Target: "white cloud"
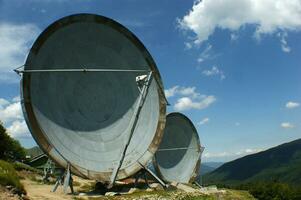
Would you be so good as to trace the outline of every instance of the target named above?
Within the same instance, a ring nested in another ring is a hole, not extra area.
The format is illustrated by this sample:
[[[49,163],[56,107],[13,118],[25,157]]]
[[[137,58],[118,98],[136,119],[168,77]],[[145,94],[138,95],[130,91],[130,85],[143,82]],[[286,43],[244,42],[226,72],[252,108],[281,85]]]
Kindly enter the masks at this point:
[[[185,44],[185,49],[191,49],[192,48],[192,44],[188,42],[183,43]]]
[[[294,125],[289,122],[283,122],[282,124],[281,122],[281,127],[286,129],[290,129],[296,127]]]
[[[256,153],[263,151],[265,149],[257,148],[259,149],[246,148],[248,149],[244,149],[237,151],[239,152],[226,152],[210,153],[205,153],[204,152],[203,157],[208,158],[231,158],[233,159],[244,156]]]
[[[198,110],[204,109],[208,107],[217,100],[216,99],[214,96],[206,96],[206,97],[198,99],[192,99],[188,97],[185,97],[179,98],[174,106],[174,109],[177,111],[181,111],[193,109],[200,109]]]
[[[212,45],[209,44],[203,51],[200,55],[198,59],[197,60],[199,63],[204,62],[202,61],[206,61],[205,60],[210,58],[210,52],[212,48]]]
[[[207,152],[209,153],[205,153],[201,156],[207,158],[214,158],[227,157],[233,155],[227,152],[213,153],[211,153]]]
[[[17,96],[13,98],[12,101],[15,102],[20,102],[20,96]]]
[[[211,95],[207,95],[201,94],[200,93],[196,91],[196,87],[187,87],[175,86],[171,88],[164,91],[167,98],[173,97],[177,97],[178,98],[174,106],[174,110],[179,111],[181,111],[193,109],[204,109],[206,108],[216,101],[216,100],[215,96]]]
[[[21,107],[20,102],[10,102],[9,104],[5,106],[0,109],[0,120],[4,122],[4,123],[8,123],[17,119],[23,119],[23,116]]]
[[[239,35],[234,33],[231,33],[230,36],[231,41],[236,41],[239,37]]]
[[[291,49],[288,45],[286,38],[287,38],[287,32],[282,32],[284,33],[279,33],[276,35],[280,38],[281,48],[283,52],[288,53],[292,50]]]
[[[1,98],[0,99],[0,121],[2,121],[7,129],[8,133],[13,137],[17,138],[22,137],[30,137],[30,134],[24,119],[21,107],[20,101],[20,97],[16,97],[9,101],[5,99]]]
[[[211,120],[209,118],[206,118],[202,119],[199,123],[198,121],[198,125],[200,125],[200,126],[205,124],[209,122]]]
[[[287,107],[285,108],[291,109],[296,108],[300,106],[300,103],[296,102],[288,101],[290,102],[287,102],[285,106]]]
[[[257,153],[263,151],[263,149],[256,149],[246,148],[248,149],[241,150],[235,153],[235,154],[240,156],[243,155],[247,155]]]
[[[180,86],[175,86],[169,89],[167,89],[163,92],[165,92],[165,95],[167,98],[175,96],[179,87]]]
[[[191,96],[192,98],[196,98],[200,96],[202,96],[194,90],[196,90],[196,87],[180,87],[178,91],[178,95],[179,94],[183,96]]]
[[[202,73],[203,75],[208,76],[213,76],[217,75],[220,76],[221,81],[222,80],[226,78],[226,76],[225,76],[223,71],[218,68],[217,66],[213,66],[212,68],[208,70],[204,70]]]
[[[1,109],[5,106],[9,104],[9,101],[5,100],[7,99],[0,98],[0,109]]]
[[[0,82],[14,82],[18,81],[18,76],[14,74],[13,69],[24,64],[24,61],[31,45],[34,40],[37,36],[40,31],[38,27],[33,24],[21,24],[21,25],[6,23],[0,23]]]
[[[13,137],[15,138],[26,137],[30,137],[30,133],[29,132],[25,121],[23,120],[15,120],[17,121],[13,121],[11,125],[7,128],[7,132]]]
[[[223,29],[227,29],[233,32],[249,24],[255,25],[256,29],[254,34],[258,39],[263,34],[272,34],[279,31],[296,31],[301,29],[301,0],[222,0],[197,0],[188,14],[179,20],[179,26],[184,30],[189,30],[194,32],[196,36],[193,41],[195,44],[199,44],[207,40],[214,32],[218,28]]]
[[[196,90],[196,87],[185,87],[175,86],[169,89],[165,90],[165,94],[167,98],[172,97],[176,95],[186,96],[190,96],[194,98],[196,98],[200,96],[202,96],[194,90]]]

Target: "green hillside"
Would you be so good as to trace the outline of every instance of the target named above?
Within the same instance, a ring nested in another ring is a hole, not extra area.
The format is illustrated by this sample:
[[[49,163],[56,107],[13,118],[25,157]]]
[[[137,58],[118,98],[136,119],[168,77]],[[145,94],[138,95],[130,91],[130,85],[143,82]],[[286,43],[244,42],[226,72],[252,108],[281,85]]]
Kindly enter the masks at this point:
[[[203,175],[210,172],[214,171],[214,170],[219,167],[224,163],[220,162],[203,162],[205,163],[201,163],[200,172],[201,175]]]
[[[301,139],[297,140],[283,144],[265,151],[243,157],[233,161],[226,163],[217,169],[210,173],[205,175],[203,178],[204,184],[238,184],[257,181],[277,181],[286,183],[294,185],[301,185]]]
[[[44,154],[42,150],[37,146],[34,146],[34,147],[27,149],[26,150],[27,155],[31,157],[32,158],[33,158],[42,154]]]
[[[215,170],[215,168],[208,166],[205,164],[201,164],[200,170],[200,174],[203,175],[207,173],[211,172]]]

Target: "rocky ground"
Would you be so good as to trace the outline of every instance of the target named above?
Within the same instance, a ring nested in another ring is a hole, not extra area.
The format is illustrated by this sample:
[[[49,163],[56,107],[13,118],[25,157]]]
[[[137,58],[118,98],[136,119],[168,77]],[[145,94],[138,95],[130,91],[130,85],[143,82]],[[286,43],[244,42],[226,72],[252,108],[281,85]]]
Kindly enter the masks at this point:
[[[20,199],[18,194],[14,194],[10,189],[11,188],[2,187],[1,185],[0,190],[0,199],[3,200],[18,200]]]
[[[74,186],[75,194],[64,194],[62,186],[59,186],[56,192],[51,192],[54,184],[54,178],[48,184],[44,184],[41,180],[41,176],[32,172],[24,171],[19,172],[22,179],[21,181],[26,191],[26,195],[18,196],[17,194],[13,194],[11,188],[0,188],[0,199],[11,200],[23,199],[26,200],[73,200],[71,199],[80,200],[139,200],[181,200],[197,200],[208,199],[213,200],[217,199],[234,200],[242,200],[254,199],[248,192],[244,191],[229,190],[223,189],[218,189],[214,186],[210,187],[202,188],[201,189],[195,186],[191,186],[175,183],[174,183],[165,191],[160,184],[152,183],[148,188],[145,183],[141,183],[136,187],[131,183],[123,184],[119,183],[118,186],[109,191],[95,190],[95,181],[85,180],[78,177],[74,177]]]

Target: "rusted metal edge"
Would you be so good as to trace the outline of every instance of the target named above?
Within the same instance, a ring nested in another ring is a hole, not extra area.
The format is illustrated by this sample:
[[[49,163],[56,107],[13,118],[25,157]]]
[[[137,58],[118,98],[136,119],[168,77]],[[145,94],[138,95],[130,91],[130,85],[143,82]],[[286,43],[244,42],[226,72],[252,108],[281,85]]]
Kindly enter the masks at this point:
[[[163,130],[165,126],[165,122],[166,106],[168,103],[164,93],[164,89],[160,74],[153,59],[150,54],[140,40],[124,26],[113,20],[103,16],[91,14],[84,14],[77,14],[68,16],[58,20],[49,26],[42,32],[34,43],[29,53],[24,66],[25,70],[30,63],[34,56],[36,55],[43,44],[51,34],[52,34],[57,30],[63,27],[76,22],[85,21],[97,22],[103,24],[107,24],[125,36],[134,43],[137,48],[141,51],[152,72],[158,87],[157,89],[159,96],[159,120],[157,126],[156,132],[152,141],[147,151],[154,153],[157,149],[163,135]],[[60,166],[66,168],[64,164],[60,163],[53,157],[49,153],[49,151],[53,146],[47,138],[41,129],[34,114],[30,99],[30,74],[24,74],[21,80],[22,82],[22,88],[28,88],[25,92],[27,97],[28,102],[24,105],[24,113],[27,117],[27,124],[31,131],[33,137],[42,150],[55,162]],[[71,165],[71,171],[75,174],[84,178],[92,178],[96,176],[108,176],[112,172],[105,172],[101,173],[88,170],[82,168],[76,165]],[[122,179],[127,178],[127,176],[118,176],[117,179]],[[134,172],[135,173],[141,169],[136,167]],[[122,172],[126,170],[122,169],[119,171]],[[82,171],[86,171],[85,175]],[[140,165],[136,163],[136,166]],[[141,163],[145,165],[147,163]]]
[[[201,146],[200,139],[197,131],[195,127],[189,118],[183,114],[178,112],[172,112],[167,115],[166,118],[169,116],[180,115],[186,119],[191,126],[193,131],[194,132],[196,133],[197,145],[197,149],[199,153],[199,159],[196,164],[192,173],[191,172],[191,177],[189,181],[189,183],[193,183],[195,180],[197,176],[194,175],[199,173],[200,164],[201,160],[202,159],[200,159],[202,151],[202,148],[205,148]],[[170,182],[167,180],[166,180],[161,172],[160,168],[156,160],[156,154],[155,154],[153,159],[152,162],[155,169],[158,174],[159,177],[166,182]]]

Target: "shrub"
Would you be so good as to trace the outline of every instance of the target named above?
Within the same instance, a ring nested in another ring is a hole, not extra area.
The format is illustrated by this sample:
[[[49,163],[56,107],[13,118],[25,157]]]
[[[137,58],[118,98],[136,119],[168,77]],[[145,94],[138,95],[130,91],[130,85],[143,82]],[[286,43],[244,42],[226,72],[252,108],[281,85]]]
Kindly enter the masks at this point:
[[[5,161],[1,160],[0,161],[0,185],[4,186],[8,186],[9,185],[14,187],[17,189],[18,193],[25,193],[24,187],[23,186],[21,183],[16,171],[15,170],[13,166],[9,163]]]
[[[13,161],[16,160],[21,160],[25,159],[25,154],[26,156],[25,150],[20,144],[18,141],[10,137],[7,132],[1,121],[0,122],[0,159],[5,160]]]
[[[286,183],[283,183],[276,181],[272,182],[252,182],[245,184],[237,186],[231,188],[248,190],[254,197],[260,200],[272,200],[270,199],[277,200],[297,200],[301,199],[301,191],[300,187],[295,187]]]

